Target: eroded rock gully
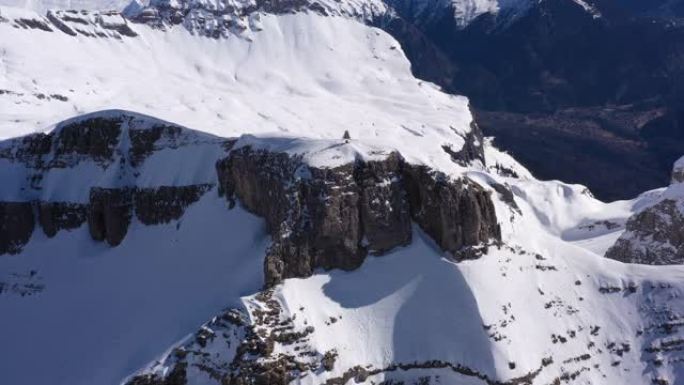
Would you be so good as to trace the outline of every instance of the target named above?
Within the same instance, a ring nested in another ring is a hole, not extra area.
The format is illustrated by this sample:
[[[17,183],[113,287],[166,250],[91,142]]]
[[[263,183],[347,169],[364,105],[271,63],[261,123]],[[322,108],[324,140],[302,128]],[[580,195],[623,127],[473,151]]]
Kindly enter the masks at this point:
[[[367,254],[380,254],[411,242],[411,221],[415,221],[445,250],[451,253],[455,260],[477,257],[483,248],[500,241],[500,231],[490,194],[480,186],[466,178],[454,181],[424,166],[411,165],[405,162],[398,153],[392,153],[382,160],[354,162],[331,168],[311,167],[300,156],[267,151],[246,146],[232,151],[228,157],[218,162],[219,193],[226,196],[232,206],[238,198],[246,209],[264,218],[273,241],[265,260],[265,286],[272,286],[286,278],[310,276],[317,268],[353,270],[362,264]]]

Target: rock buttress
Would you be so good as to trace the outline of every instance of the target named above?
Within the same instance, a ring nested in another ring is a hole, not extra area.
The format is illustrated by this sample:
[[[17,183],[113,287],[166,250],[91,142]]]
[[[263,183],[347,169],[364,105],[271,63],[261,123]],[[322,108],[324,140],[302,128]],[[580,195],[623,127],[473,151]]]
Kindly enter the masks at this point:
[[[605,257],[628,263],[636,263],[656,265],[677,264],[684,264],[684,198],[680,191],[684,181],[684,157],[676,162],[673,168],[670,187],[663,193],[667,198],[631,216],[626,222],[625,231],[611,248],[606,253]]]
[[[49,237],[53,237],[61,230],[70,230],[80,227],[87,219],[87,205],[75,203],[63,202],[37,202],[38,210],[38,220],[45,234]]]
[[[0,202],[0,255],[5,254],[15,254],[20,252],[22,248],[29,240],[33,232],[35,225],[35,221],[32,204],[29,202]]]
[[[501,235],[490,193],[477,184],[466,178],[453,181],[448,179],[445,175],[423,166],[405,165],[404,170],[404,179],[410,202],[411,211],[413,220],[420,225],[423,230],[434,239],[443,250],[450,252],[457,261],[476,258],[481,254],[478,246],[485,246],[491,241],[500,242]]]
[[[92,188],[90,191],[88,214],[88,226],[92,239],[98,241],[105,241],[112,246],[116,246],[122,242],[128,230],[131,220],[133,208],[133,195],[131,189],[122,189]]]
[[[274,242],[266,256],[264,269],[266,286],[271,286],[287,278],[310,276],[316,268],[353,270],[360,266],[368,253],[380,254],[410,243],[412,218],[445,250],[451,252],[456,260],[478,257],[482,251],[476,247],[500,240],[500,232],[490,194],[474,182],[465,179],[453,181],[424,167],[407,165],[398,153],[393,153],[380,161],[354,162],[331,168],[318,168],[307,165],[299,156],[253,148],[247,146],[232,151],[229,156],[217,163],[220,193],[226,196],[232,206],[238,198],[246,209],[264,218]]]

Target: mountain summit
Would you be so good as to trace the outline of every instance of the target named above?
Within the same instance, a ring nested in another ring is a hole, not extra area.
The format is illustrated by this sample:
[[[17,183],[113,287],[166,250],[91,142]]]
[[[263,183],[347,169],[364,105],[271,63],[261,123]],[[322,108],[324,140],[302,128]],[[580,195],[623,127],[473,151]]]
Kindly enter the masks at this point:
[[[416,63],[450,59],[417,23],[408,20],[396,5],[374,1],[313,1],[255,2],[164,1],[129,4],[124,11],[55,9],[46,13],[0,6],[0,272],[0,340],[8,354],[0,363],[0,382],[14,385],[327,384],[677,384],[683,381],[680,352],[684,344],[680,215],[682,161],[676,163],[671,185],[606,204],[582,185],[540,180],[484,134],[480,124],[498,117],[473,108],[469,100],[415,77]],[[514,3],[458,3],[463,12],[447,14],[461,34],[486,26]],[[596,13],[576,2],[549,2],[578,12],[587,23],[598,23]],[[509,29],[545,7],[536,1]]]

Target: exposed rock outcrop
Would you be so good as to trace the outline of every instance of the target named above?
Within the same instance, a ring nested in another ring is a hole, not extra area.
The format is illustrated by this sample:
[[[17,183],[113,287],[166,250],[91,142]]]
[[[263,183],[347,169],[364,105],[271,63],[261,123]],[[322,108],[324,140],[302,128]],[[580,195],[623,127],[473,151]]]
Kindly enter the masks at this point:
[[[91,188],[87,204],[68,202],[29,201],[25,202],[0,202],[0,255],[18,253],[29,240],[37,222],[48,237],[53,238],[59,231],[77,229],[87,222],[92,240],[105,241],[112,246],[116,246],[122,242],[126,235],[131,221],[134,214],[144,225],[153,225],[164,224],[181,218],[187,207],[197,201],[213,187],[210,183],[184,186],[161,186],[157,188]]]
[[[360,200],[360,215],[364,234],[370,247],[370,251],[375,254],[386,252],[399,245],[405,245],[411,242],[411,221],[408,197],[404,188],[402,171],[403,161],[397,153],[392,153],[385,161],[368,161],[359,168],[356,177],[361,189]]]
[[[33,232],[35,225],[35,219],[33,213],[33,208],[30,202],[0,202],[0,255],[5,254],[15,254],[21,251],[22,247],[28,242]]]
[[[467,166],[474,161],[479,160],[483,165],[485,162],[484,157],[483,136],[482,132],[478,125],[473,121],[471,124],[471,129],[464,137],[465,142],[463,146],[460,150],[456,151],[453,150],[450,145],[443,145],[442,148],[446,153],[448,153],[453,161],[463,166]]]
[[[155,188],[136,189],[134,193],[135,211],[136,216],[143,224],[148,225],[164,224],[181,218],[186,208],[200,199],[202,195],[208,191],[213,185],[208,184],[203,184],[199,185],[179,186],[163,186]]]
[[[90,192],[90,198],[88,212],[88,225],[91,237],[97,241],[105,241],[112,246],[116,246],[122,242],[127,232],[132,216],[133,207],[132,190],[128,189],[117,189],[93,188]]]
[[[684,216],[681,202],[669,199],[665,200],[631,217],[627,222],[625,232],[607,252],[606,257],[624,262],[658,265],[671,264],[684,264]]]
[[[310,166],[299,156],[253,148],[248,146],[232,151],[229,157],[217,163],[221,195],[225,194],[232,205],[237,197],[247,209],[264,218],[274,241],[265,260],[265,282],[268,287],[286,278],[310,276],[316,268],[352,270],[360,266],[369,252],[379,254],[411,242],[411,218],[458,260],[477,257],[477,247],[500,240],[500,232],[489,193],[473,182],[466,179],[453,181],[422,166],[407,165],[398,153],[393,153],[382,160],[358,161],[331,168],[319,168]]]
[[[672,175],[672,184],[663,194],[664,198],[659,202],[642,210],[628,219],[625,232],[607,252],[606,257],[625,262],[658,265],[684,263],[684,184],[682,160],[675,163]]]
[[[88,224],[91,236],[95,241],[105,241],[112,246],[116,246],[122,242],[128,230],[133,214],[145,225],[154,225],[167,223],[180,218],[187,207],[198,200],[212,187],[208,184],[200,185],[178,186],[161,186],[157,188],[125,188],[115,189],[95,188],[91,189],[88,210]]]
[[[202,145],[213,145],[227,149],[234,140],[201,133],[167,122],[142,115],[123,111],[112,110],[99,112],[68,120],[57,125],[54,130],[46,134],[39,133],[0,142],[0,159],[22,164],[26,167],[33,170],[35,174],[42,174],[54,168],[65,168],[72,167],[82,162],[94,162],[103,169],[118,161],[122,163],[121,168],[137,168],[143,164],[145,160],[155,152],[168,149],[173,150],[183,147]]]
[[[221,191],[232,201],[237,197],[247,209],[264,218],[274,241],[265,260],[266,285],[273,285],[285,278],[310,276],[316,268],[340,268],[350,270],[360,266],[366,254],[366,246],[362,244],[362,230],[359,212],[360,206],[359,187],[354,177],[355,165],[351,164],[331,169],[309,167],[298,157],[245,147],[231,152],[230,156],[217,164]]]
[[[225,38],[235,34],[239,36],[245,32],[261,30],[261,13],[274,14],[286,14],[296,12],[311,12],[327,16],[342,16],[359,19],[370,22],[374,17],[379,17],[387,13],[387,8],[384,3],[377,1],[364,1],[352,3],[342,3],[334,1],[290,0],[285,1],[275,0],[260,0],[245,2],[236,2],[228,0],[220,0],[210,3],[194,0],[171,1],[167,0],[155,0],[144,6],[131,7],[124,12],[127,18],[134,22],[147,24],[155,28],[164,28],[175,25],[183,25],[190,33],[213,38]]]
[[[166,185],[162,181],[158,186],[142,188],[137,186],[137,177],[149,179],[145,173],[155,173],[155,180],[168,180],[170,184],[178,183],[173,176],[165,178],[159,176],[156,167],[145,169],[145,162],[160,151],[170,155],[175,150],[195,147],[203,158],[208,150],[218,158],[230,148],[234,140],[217,137],[195,131],[150,117],[125,111],[112,110],[94,113],[68,120],[59,124],[48,134],[39,133],[0,142],[0,167],[10,167],[23,173],[25,180],[0,189],[4,196],[15,197],[21,203],[1,202],[6,218],[0,231],[3,245],[0,249],[0,254],[19,252],[32,233],[34,223],[38,223],[48,237],[54,237],[59,231],[75,229],[87,222],[92,239],[116,246],[124,239],[133,215],[146,225],[163,224],[180,218],[188,206],[196,201],[214,185],[212,173],[199,178],[188,178],[190,182],[199,179],[200,183],[184,185]],[[70,186],[62,201],[44,200],[45,191],[52,191],[55,183],[61,183],[61,178],[70,172],[79,173],[83,171],[75,167],[86,165],[85,170],[101,170],[105,179],[93,178],[87,173],[75,179],[70,177],[67,183],[73,184],[74,180],[82,181],[82,185]],[[204,166],[201,162],[195,167],[212,169],[213,161],[209,157]],[[122,187],[102,188],[109,185]]]
[[[110,38],[121,39],[124,37],[136,37],[138,35],[130,26],[125,18],[119,12],[113,11],[106,11],[102,12],[79,10],[51,10],[44,16],[30,16],[8,19],[0,17],[0,22],[11,22],[15,28],[30,29],[35,29],[47,32],[61,32],[71,36],[81,36],[101,38]]]
[[[675,162],[672,173],[671,178],[671,183],[675,184],[676,183],[683,183],[684,181],[684,157],[682,157]]]
[[[76,229],[86,222],[88,215],[87,206],[83,204],[64,202],[38,202],[38,220],[45,234],[49,237],[54,237],[59,231]]]
[[[466,178],[454,181],[450,180],[440,173],[435,172],[424,166],[412,166],[406,165],[404,174],[413,218],[437,243],[441,248],[452,253],[456,260],[470,259],[478,257],[480,253],[479,246],[486,246],[490,240],[498,241],[501,237],[494,206],[489,193],[475,183]]]

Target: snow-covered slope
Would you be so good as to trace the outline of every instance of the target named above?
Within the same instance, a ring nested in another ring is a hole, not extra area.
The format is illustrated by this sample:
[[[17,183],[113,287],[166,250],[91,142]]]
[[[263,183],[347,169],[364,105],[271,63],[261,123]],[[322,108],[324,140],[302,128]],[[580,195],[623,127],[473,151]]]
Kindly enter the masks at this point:
[[[0,8],[0,136],[0,219],[0,340],[9,355],[0,361],[0,382],[14,384],[162,384],[261,383],[344,384],[348,383],[491,384],[676,384],[684,381],[680,362],[683,267],[638,266],[603,258],[605,252],[622,233],[629,216],[661,198],[662,191],[649,192],[633,200],[607,204],[594,199],[583,186],[537,180],[517,162],[482,139],[469,111],[467,99],[442,93],[433,85],[415,79],[398,42],[349,13],[326,16],[308,3],[288,14],[255,10],[247,15],[249,28],[210,38],[185,22],[133,23],[114,14],[54,13],[52,19],[24,10]],[[99,112],[56,124],[67,117],[109,108],[133,110],[165,120],[118,110]],[[265,282],[275,270],[279,279]]]
[[[443,94],[433,85],[415,79],[398,43],[385,33],[346,18],[297,13],[279,16],[264,14],[259,18],[263,30],[248,37],[233,36],[224,40],[191,36],[180,24],[161,31],[142,25],[129,25],[140,36],[117,39],[92,38],[34,29],[14,28],[11,21],[0,23],[0,32],[4,37],[0,44],[0,136],[5,138],[38,131],[70,116],[107,108],[120,108],[150,114],[156,117],[224,136],[236,136],[242,133],[262,133],[319,138],[341,138],[346,129],[353,138],[400,149],[405,156],[438,162],[450,158],[442,151],[427,156],[421,149],[430,144],[447,145],[457,150],[463,145],[462,135],[468,131],[471,118],[465,98]],[[15,11],[2,8],[0,12],[8,20],[19,18]]]
[[[131,380],[133,384],[160,383],[162,378],[173,379],[183,372],[191,383],[214,383],[252,378],[270,383],[334,384],[351,383],[384,383],[475,384],[488,383],[521,384],[577,383],[582,384],[648,384],[656,381],[675,385],[681,381],[678,351],[682,339],[679,333],[683,268],[679,266],[666,269],[650,266],[628,265],[601,257],[607,247],[622,231],[627,216],[658,198],[661,191],[650,192],[632,201],[605,204],[593,199],[584,187],[533,180],[525,170],[507,156],[487,146],[488,172],[474,171],[467,175],[492,189],[502,232],[503,246],[491,249],[479,260],[456,263],[426,234],[415,226],[411,244],[381,257],[368,259],[356,272],[320,272],[307,279],[290,279],[271,290],[243,298],[246,313],[222,313],[170,351],[168,356],[154,363]]]

